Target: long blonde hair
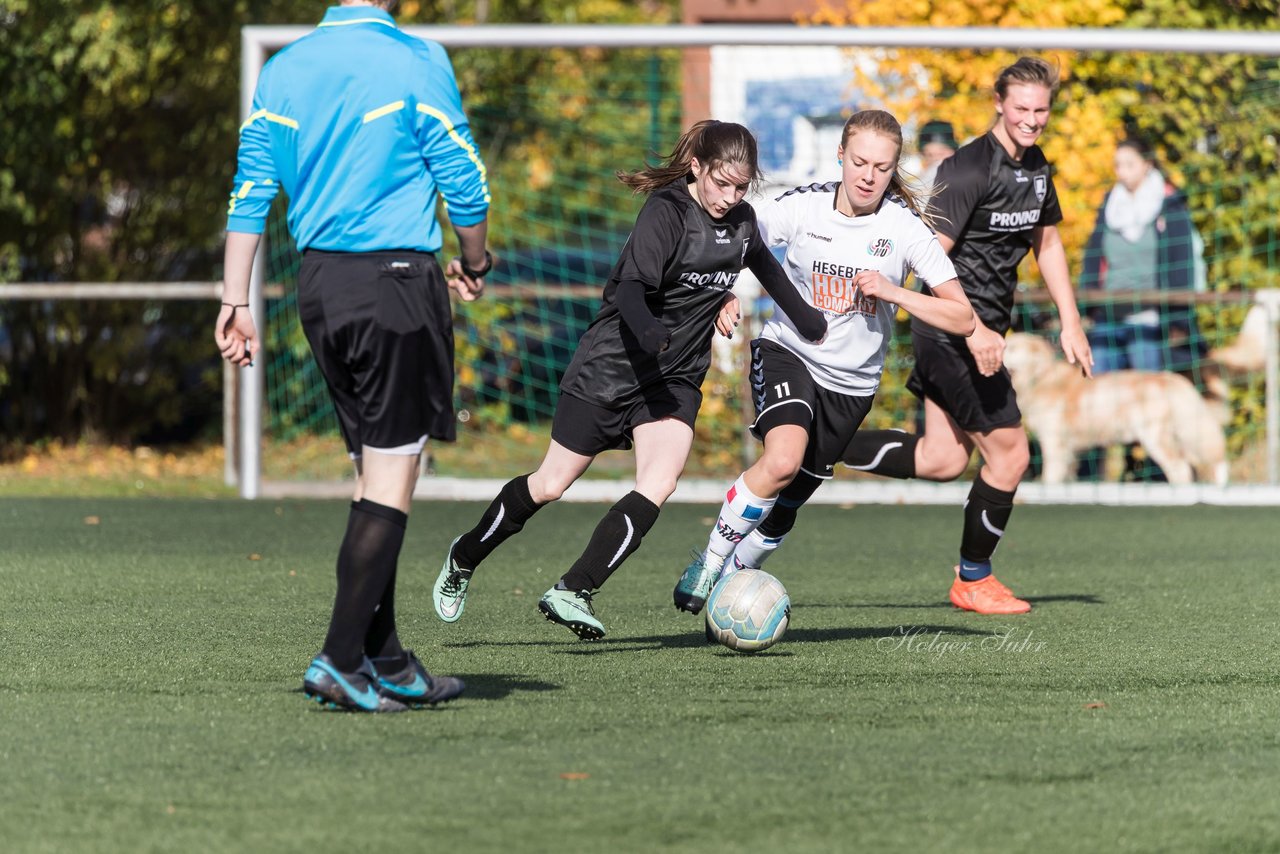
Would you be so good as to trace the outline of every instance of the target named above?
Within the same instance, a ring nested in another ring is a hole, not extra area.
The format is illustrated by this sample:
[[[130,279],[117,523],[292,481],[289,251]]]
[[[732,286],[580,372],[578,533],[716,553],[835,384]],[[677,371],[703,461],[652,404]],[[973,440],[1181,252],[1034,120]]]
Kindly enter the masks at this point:
[[[842,148],[848,145],[850,139],[860,131],[869,131],[877,133],[894,141],[897,147],[897,165],[886,192],[891,193],[902,199],[909,209],[931,227],[934,221],[928,211],[928,207],[918,190],[914,189],[906,174],[901,167],[901,156],[903,145],[903,137],[901,125],[893,115],[883,110],[872,109],[855,112],[845,123],[841,139]]]
[[[758,152],[756,140],[747,128],[739,124],[714,120],[704,120],[695,124],[679,138],[672,152],[658,166],[649,166],[633,172],[616,172],[618,179],[638,193],[647,193],[678,180],[686,178],[690,173],[692,160],[696,157],[704,167],[709,168],[730,164],[745,168],[753,189],[762,176],[758,161]]]

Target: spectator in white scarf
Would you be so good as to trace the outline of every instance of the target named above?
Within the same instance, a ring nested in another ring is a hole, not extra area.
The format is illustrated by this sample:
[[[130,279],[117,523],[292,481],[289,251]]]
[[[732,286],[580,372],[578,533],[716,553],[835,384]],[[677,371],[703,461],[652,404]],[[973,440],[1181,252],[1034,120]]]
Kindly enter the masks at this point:
[[[1192,222],[1184,195],[1156,169],[1150,149],[1141,140],[1129,139],[1119,143],[1115,156],[1116,185],[1108,192],[1085,250],[1084,266],[1080,288],[1116,292],[1144,292],[1203,289],[1202,244]],[[1202,348],[1191,305],[1171,305],[1157,293],[1098,305],[1087,311],[1094,324],[1087,335],[1094,353],[1094,373],[1123,369],[1189,371]]]

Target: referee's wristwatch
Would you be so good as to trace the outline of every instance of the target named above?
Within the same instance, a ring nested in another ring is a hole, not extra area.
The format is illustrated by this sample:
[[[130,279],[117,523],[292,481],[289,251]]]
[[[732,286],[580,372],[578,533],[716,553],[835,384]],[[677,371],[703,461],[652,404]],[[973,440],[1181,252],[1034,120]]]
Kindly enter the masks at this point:
[[[479,270],[474,270],[469,267],[464,256],[459,255],[458,258],[463,273],[469,278],[474,280],[482,278],[492,270],[494,265],[494,260],[487,248],[484,253],[485,259],[483,268]]]

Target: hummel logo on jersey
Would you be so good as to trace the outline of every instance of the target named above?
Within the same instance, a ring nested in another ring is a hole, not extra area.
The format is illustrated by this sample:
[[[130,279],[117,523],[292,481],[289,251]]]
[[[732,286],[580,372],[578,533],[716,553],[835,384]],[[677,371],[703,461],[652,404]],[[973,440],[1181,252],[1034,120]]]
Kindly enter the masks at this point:
[[[833,238],[811,232],[806,232],[806,236],[816,239],[829,243],[832,243]]]
[[[727,236],[727,229],[715,229],[716,237],[716,244],[727,244],[732,241]]]
[[[1018,183],[1026,183],[1029,179],[1025,176],[1023,174],[1021,169],[1014,170],[1015,180]]]
[[[1020,229],[1037,223],[1041,215],[1041,209],[1028,210],[1012,212],[991,212],[989,227],[995,229]]]
[[[893,244],[891,240],[887,238],[880,238],[869,243],[867,249],[868,253],[874,257],[885,257],[893,250]]]

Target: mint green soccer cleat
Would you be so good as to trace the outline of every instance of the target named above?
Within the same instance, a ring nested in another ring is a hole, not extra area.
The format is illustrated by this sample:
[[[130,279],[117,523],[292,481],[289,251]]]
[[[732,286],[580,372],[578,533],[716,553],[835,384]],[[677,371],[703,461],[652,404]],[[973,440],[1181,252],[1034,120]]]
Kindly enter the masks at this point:
[[[567,627],[581,639],[589,641],[601,639],[606,633],[603,624],[596,618],[592,605],[592,594],[588,591],[578,591],[562,590],[554,587],[544,594],[538,604],[538,608],[548,620]]]
[[[701,612],[720,574],[718,569],[707,566],[704,552],[692,551],[693,560],[683,573],[673,591],[675,608],[694,614]]]
[[[461,536],[453,540],[446,555],[444,564],[437,578],[433,589],[432,600],[435,610],[440,619],[449,623],[457,622],[462,615],[465,605],[465,600],[470,581],[474,570],[465,570],[459,567],[453,558],[453,550]]]

